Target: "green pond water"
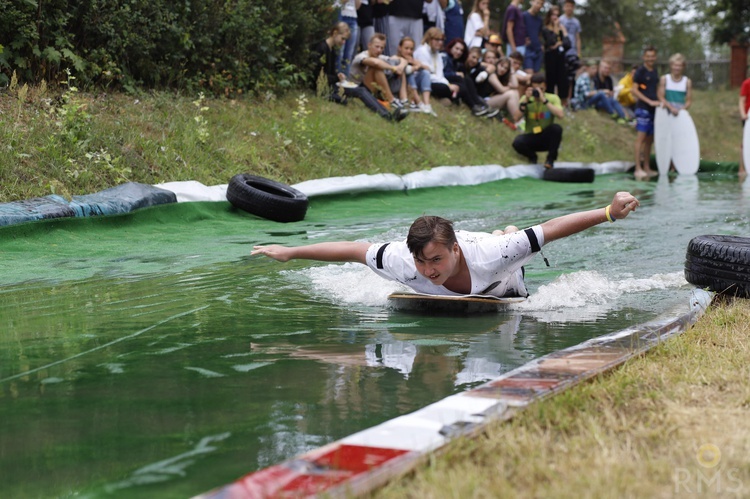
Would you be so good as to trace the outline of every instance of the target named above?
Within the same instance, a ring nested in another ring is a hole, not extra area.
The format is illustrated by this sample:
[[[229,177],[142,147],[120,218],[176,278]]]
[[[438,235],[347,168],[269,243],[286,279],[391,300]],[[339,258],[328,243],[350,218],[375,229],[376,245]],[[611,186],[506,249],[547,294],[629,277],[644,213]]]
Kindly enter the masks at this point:
[[[636,183],[629,175],[600,175],[594,184],[554,184],[532,179],[505,180],[477,186],[313,198],[305,222],[279,225],[233,209],[226,203],[193,203],[159,207],[121,216],[35,223],[0,229],[0,497],[187,497],[215,488],[247,474],[480,384],[546,353],[687,308],[691,286],[684,281],[683,266],[688,240],[699,234],[750,235],[750,187],[723,173]],[[262,243],[297,244],[341,239],[379,241],[403,238],[412,219],[425,213],[450,217],[458,228],[489,231],[514,223],[522,228],[569,212],[606,206],[616,191],[629,190],[640,198],[643,206],[626,220],[604,225],[546,246],[549,269],[538,256],[525,269],[532,298],[504,313],[466,317],[438,317],[388,310],[386,296],[399,287],[378,278],[365,267],[296,261],[285,264],[249,255],[252,245]]]

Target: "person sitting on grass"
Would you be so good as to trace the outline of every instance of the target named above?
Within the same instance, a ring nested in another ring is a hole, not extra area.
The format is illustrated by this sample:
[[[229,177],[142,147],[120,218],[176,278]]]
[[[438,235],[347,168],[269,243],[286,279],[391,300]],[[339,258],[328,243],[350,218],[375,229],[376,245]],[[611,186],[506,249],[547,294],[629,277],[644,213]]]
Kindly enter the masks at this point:
[[[414,58],[415,42],[411,37],[403,37],[399,43],[397,51],[397,55],[407,61],[408,65],[405,71],[407,75],[408,93],[408,98],[411,104],[409,111],[418,111],[436,116],[431,105],[431,82],[429,68],[424,64]]]
[[[595,86],[595,80],[599,78],[597,74],[597,63],[593,59],[586,62],[585,70],[579,76],[576,81],[573,100],[573,108],[576,110],[583,110],[592,108],[603,111],[620,123],[626,123],[624,111],[615,97],[612,89],[607,87],[611,87],[611,81],[608,74],[605,75],[609,82],[609,86],[605,81],[600,81],[601,90]],[[609,66],[608,63],[604,63],[607,71]]]
[[[519,95],[524,95],[527,87],[530,83],[531,75],[522,70],[524,57],[520,52],[516,51],[510,53],[508,57],[510,61],[512,73],[518,85],[517,88]]]
[[[346,22],[339,22],[330,30],[327,38],[314,46],[311,51],[313,68],[311,82],[318,95],[340,104],[346,104],[349,98],[359,98],[365,106],[388,120],[399,121],[405,118],[408,114],[403,110],[399,109],[391,111],[384,107],[365,86],[350,86],[345,85],[346,79],[344,74],[336,71],[337,56],[336,51],[341,49],[351,32]]]
[[[544,73],[534,73],[531,78],[531,85],[527,88],[526,93],[520,100],[520,112],[513,118],[517,121],[524,117],[526,133],[516,136],[512,144],[514,149],[520,154],[528,158],[532,164],[537,164],[537,152],[547,151],[547,158],[544,164],[545,169],[553,168],[562,139],[563,128],[554,121],[555,117],[562,119],[564,115],[560,97],[555,94],[546,93],[546,82]]]
[[[421,216],[412,223],[405,241],[378,243],[348,241],[319,243],[295,247],[255,245],[250,255],[262,255],[284,262],[294,259],[301,259],[331,262],[354,262],[366,265],[383,278],[403,284],[417,292],[438,295],[459,295],[476,294],[500,297],[528,296],[523,267],[547,243],[582,231],[607,221],[612,222],[625,217],[639,206],[639,201],[629,192],[617,192],[608,207],[564,215],[521,231],[510,225],[504,230],[491,233],[455,231],[451,222],[438,216]]]
[[[405,71],[408,61],[397,56],[387,56],[383,54],[386,44],[386,37],[381,33],[375,33],[370,40],[367,50],[361,52],[354,57],[350,71],[349,79],[355,83],[364,85],[371,93],[380,98],[391,111],[402,107],[407,98],[407,87]],[[393,92],[399,94],[399,99],[395,98]]]
[[[420,46],[414,53],[414,57],[429,68],[431,74],[432,88],[432,96],[439,99],[448,98],[454,103],[458,103],[459,99],[467,105],[475,116],[482,116],[487,114],[489,108],[477,94],[474,85],[458,75],[448,76],[444,70],[446,62],[450,56],[441,52],[444,41],[443,32],[438,28],[434,27],[427,30]]]

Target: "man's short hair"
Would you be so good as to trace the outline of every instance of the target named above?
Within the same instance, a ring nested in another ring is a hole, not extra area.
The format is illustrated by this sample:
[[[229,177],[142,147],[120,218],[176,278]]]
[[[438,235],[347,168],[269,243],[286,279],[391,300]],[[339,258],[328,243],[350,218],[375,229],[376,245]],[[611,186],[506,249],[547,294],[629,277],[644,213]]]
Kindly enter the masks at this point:
[[[518,50],[511,52],[508,56],[508,58],[517,60],[518,61],[522,63],[523,63],[524,59],[524,55],[519,52]]]
[[[648,51],[658,52],[655,46],[653,45],[648,45],[643,49],[643,53],[650,52]]]
[[[386,35],[382,33],[374,33],[371,37],[369,41],[369,43],[371,43],[375,40],[387,41],[386,40]]]
[[[411,226],[408,233],[406,241],[409,251],[416,257],[421,257],[426,246],[431,242],[442,244],[450,248],[457,240],[453,226],[451,221],[437,216],[423,216],[416,219]]]
[[[530,82],[532,84],[537,84],[546,83],[546,78],[545,74],[540,72],[537,72],[532,75]]]
[[[575,5],[575,0],[565,0],[564,3],[565,4],[569,4],[567,3]]]

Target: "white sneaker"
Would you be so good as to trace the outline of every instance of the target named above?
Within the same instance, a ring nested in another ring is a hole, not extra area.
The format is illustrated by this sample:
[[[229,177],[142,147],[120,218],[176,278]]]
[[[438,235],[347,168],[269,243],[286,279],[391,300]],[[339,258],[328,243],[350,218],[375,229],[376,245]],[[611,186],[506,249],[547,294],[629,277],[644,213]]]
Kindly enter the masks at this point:
[[[437,117],[437,115],[432,108],[432,106],[427,104],[421,103],[423,104],[420,104],[420,111],[426,114],[430,114],[433,116]]]

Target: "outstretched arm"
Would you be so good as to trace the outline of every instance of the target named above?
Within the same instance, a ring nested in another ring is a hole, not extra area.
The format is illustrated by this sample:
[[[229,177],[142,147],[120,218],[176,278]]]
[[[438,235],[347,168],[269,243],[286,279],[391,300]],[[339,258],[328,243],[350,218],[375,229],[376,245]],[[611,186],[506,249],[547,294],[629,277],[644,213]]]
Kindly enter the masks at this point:
[[[544,234],[545,244],[550,242],[582,231],[609,220],[606,215],[606,208],[602,208],[593,210],[565,215],[540,224]],[[627,192],[618,192],[614,197],[612,203],[609,207],[610,217],[615,220],[627,217],[630,212],[636,210],[640,203],[634,196]]]
[[[303,246],[291,247],[287,247],[279,245],[259,246],[254,246],[251,255],[264,255],[279,261],[284,262],[294,259],[302,259],[333,262],[354,262],[366,264],[366,252],[372,243],[360,242],[327,242]]]

